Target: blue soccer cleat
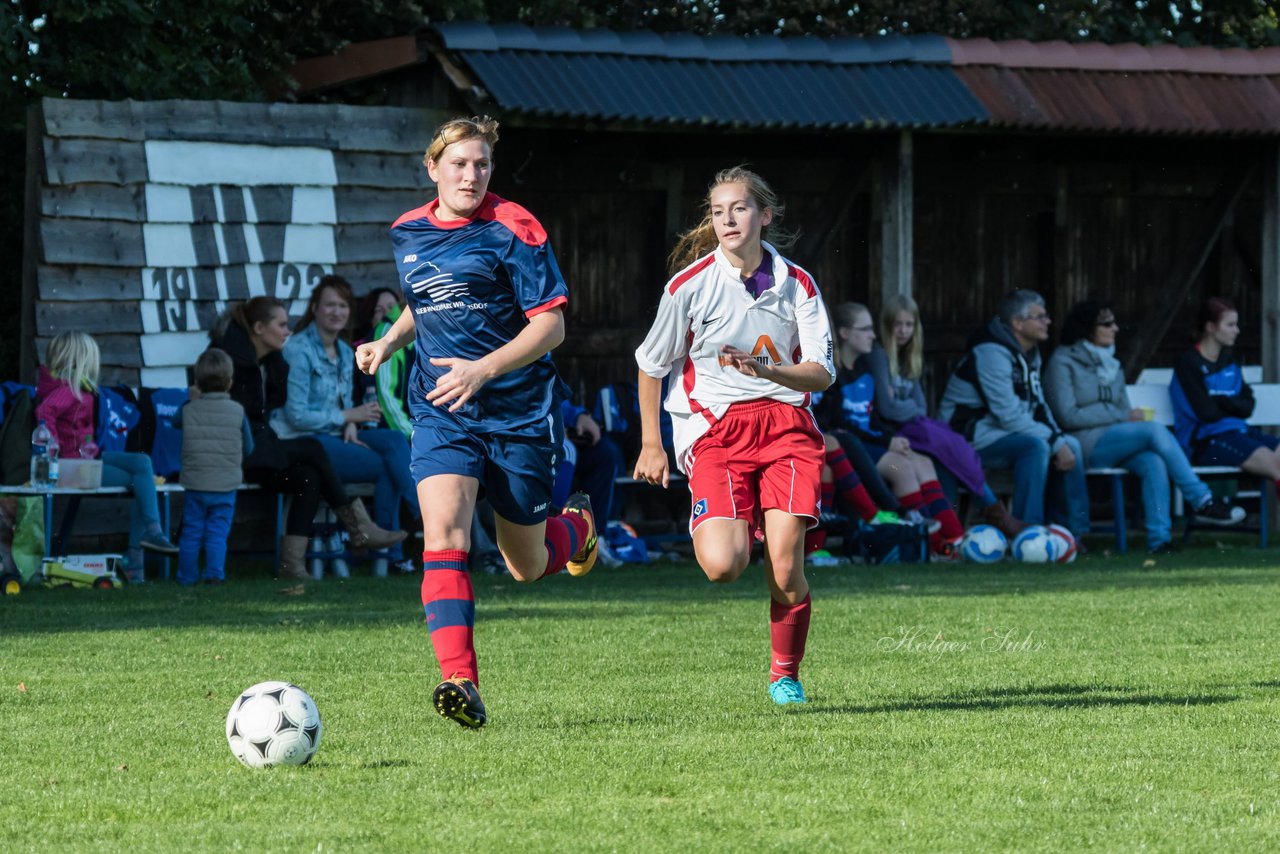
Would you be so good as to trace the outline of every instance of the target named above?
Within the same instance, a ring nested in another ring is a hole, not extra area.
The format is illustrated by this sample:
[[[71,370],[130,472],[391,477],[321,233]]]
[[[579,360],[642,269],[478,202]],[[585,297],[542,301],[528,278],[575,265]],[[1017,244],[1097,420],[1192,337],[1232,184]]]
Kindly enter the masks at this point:
[[[769,684],[769,695],[777,705],[802,704],[807,702],[801,683],[790,677],[783,677]]]

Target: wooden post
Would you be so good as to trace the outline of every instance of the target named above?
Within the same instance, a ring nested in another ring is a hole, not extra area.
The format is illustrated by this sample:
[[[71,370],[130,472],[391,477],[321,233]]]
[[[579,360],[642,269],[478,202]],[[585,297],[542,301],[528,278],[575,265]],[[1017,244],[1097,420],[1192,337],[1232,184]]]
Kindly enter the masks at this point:
[[[44,121],[40,104],[33,104],[27,109],[26,122],[27,138],[25,162],[24,207],[24,230],[19,355],[19,374],[21,382],[35,384],[38,365],[35,343],[37,330],[35,306],[38,294],[37,278],[40,249],[39,229],[41,209],[40,202],[40,191],[44,169],[42,151]]]
[[[894,142],[894,152],[883,161],[881,187],[882,218],[881,261],[881,305],[890,296],[898,294],[911,295],[913,288],[913,200],[914,196],[913,175],[913,138],[910,131],[901,131]]]
[[[1263,156],[1263,198],[1261,275],[1262,337],[1262,355],[1263,381],[1267,383],[1280,382],[1280,144],[1270,142]]]

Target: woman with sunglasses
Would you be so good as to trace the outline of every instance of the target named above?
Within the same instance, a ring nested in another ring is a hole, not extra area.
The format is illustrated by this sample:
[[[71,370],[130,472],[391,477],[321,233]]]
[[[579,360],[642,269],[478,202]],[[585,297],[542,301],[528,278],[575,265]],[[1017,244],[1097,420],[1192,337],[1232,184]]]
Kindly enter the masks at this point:
[[[1045,374],[1046,397],[1059,424],[1080,442],[1086,467],[1124,467],[1141,479],[1148,553],[1157,554],[1171,551],[1170,477],[1192,505],[1198,522],[1222,525],[1238,524],[1246,514],[1226,498],[1214,498],[1207,485],[1196,477],[1184,452],[1171,432],[1163,426],[1144,419],[1144,413],[1130,405],[1124,375],[1114,350],[1119,327],[1110,303],[1103,300],[1085,300],[1072,307],[1064,323],[1061,344],[1050,359]]]

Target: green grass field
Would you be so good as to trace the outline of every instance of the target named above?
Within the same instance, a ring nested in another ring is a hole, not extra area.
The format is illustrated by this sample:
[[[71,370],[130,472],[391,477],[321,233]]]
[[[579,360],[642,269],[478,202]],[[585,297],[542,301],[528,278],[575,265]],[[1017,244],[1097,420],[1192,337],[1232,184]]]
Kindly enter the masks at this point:
[[[1141,556],[1089,558],[1072,567],[950,566],[811,570],[815,609],[803,677],[810,704],[778,709],[766,698],[767,604],[759,569],[732,586],[712,587],[691,564],[597,571],[585,579],[558,577],[527,587],[492,577],[476,577],[481,677],[491,725],[475,733],[438,718],[427,701],[437,676],[412,577],[309,585],[305,596],[281,597],[274,582],[238,578],[225,588],[187,591],[166,583],[115,591],[35,589],[0,602],[0,849],[8,851],[150,851],[949,850],[1275,850],[1280,844],[1280,776],[1277,772],[1277,552],[1203,546],[1146,566]],[[239,691],[265,678],[295,681],[316,698],[326,727],[320,752],[309,766],[250,771],[233,759],[222,734],[226,712]]]

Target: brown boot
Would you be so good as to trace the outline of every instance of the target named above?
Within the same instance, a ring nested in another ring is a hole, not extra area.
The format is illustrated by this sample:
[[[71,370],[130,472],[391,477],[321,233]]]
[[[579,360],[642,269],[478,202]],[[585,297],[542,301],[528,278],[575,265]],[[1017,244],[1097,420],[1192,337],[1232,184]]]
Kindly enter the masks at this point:
[[[277,576],[282,580],[305,580],[309,578],[305,565],[305,558],[308,542],[307,537],[300,535],[286,535],[281,538],[280,551],[280,563]]]
[[[384,549],[401,542],[407,537],[407,533],[402,531],[388,531],[377,526],[370,518],[361,500],[356,498],[349,504],[334,511],[349,534],[349,543],[354,548]]]
[[[1013,516],[1001,502],[997,502],[981,510],[981,517],[984,522],[994,526],[1011,541],[1028,526],[1022,521]]]

